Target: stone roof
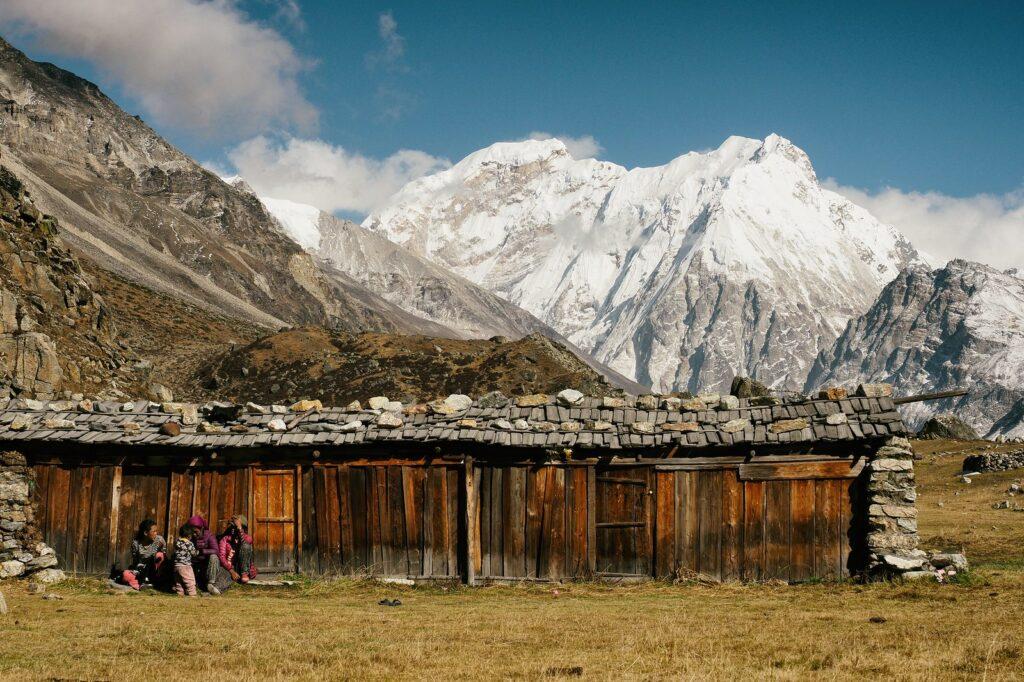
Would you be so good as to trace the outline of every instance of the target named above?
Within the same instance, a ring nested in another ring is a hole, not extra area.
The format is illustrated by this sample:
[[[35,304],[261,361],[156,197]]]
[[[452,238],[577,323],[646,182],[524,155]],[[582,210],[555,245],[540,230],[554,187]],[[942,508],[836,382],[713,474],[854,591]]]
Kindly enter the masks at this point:
[[[234,405],[229,403],[186,404],[137,401],[128,403],[12,400],[0,412],[0,441],[31,441],[115,445],[157,445],[209,449],[290,446],[330,446],[401,441],[433,443],[472,442],[513,447],[568,447],[586,449],[623,449],[679,445],[698,448],[737,445],[767,445],[864,440],[908,433],[890,397],[856,397],[824,399],[757,397],[748,399],[706,394],[694,399],[652,396],[634,398],[588,397],[567,389],[556,396],[538,395],[507,398],[495,392],[476,400],[457,395],[427,404],[404,406],[381,397],[371,399],[369,407],[354,403],[344,408],[321,407],[318,401],[302,401],[291,406]]]

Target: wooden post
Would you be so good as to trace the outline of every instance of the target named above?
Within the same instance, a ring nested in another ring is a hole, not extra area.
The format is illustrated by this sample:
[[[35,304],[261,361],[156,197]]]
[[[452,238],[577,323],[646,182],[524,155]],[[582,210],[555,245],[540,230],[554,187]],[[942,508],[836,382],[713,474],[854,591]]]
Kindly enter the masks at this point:
[[[476,492],[474,488],[474,480],[473,459],[470,455],[464,458],[465,502],[464,510],[465,516],[466,540],[465,547],[466,551],[465,562],[466,575],[465,576],[466,584],[471,586],[475,584],[475,556],[478,550],[475,524],[476,512]]]
[[[303,543],[302,524],[302,469],[301,465],[295,465],[294,496],[293,496],[295,507],[294,517],[295,519],[295,551],[294,555],[295,569],[296,573],[302,573],[302,547]]]
[[[120,563],[117,561],[118,551],[118,538],[120,507],[120,501],[122,481],[122,466],[114,466],[112,485],[109,537],[109,548],[108,559],[115,563]]]

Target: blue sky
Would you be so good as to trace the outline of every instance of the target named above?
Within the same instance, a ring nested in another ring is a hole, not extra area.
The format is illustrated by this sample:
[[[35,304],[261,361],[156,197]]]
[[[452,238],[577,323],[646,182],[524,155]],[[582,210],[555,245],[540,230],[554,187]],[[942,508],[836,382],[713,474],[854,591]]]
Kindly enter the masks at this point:
[[[341,199],[325,209],[366,213],[394,183],[441,166],[495,141],[522,138],[535,130],[597,141],[600,157],[626,166],[661,164],[687,151],[716,147],[730,134],[758,137],[777,131],[808,152],[820,177],[862,193],[856,198],[888,220],[918,210],[917,220],[933,220],[945,201],[970,200],[973,213],[950,220],[1024,220],[1024,2],[769,3],[343,2],[308,0],[154,0],[146,13],[135,12],[119,0],[90,0],[90,15],[81,14],[77,0],[6,0],[0,11],[0,30],[34,58],[52,60],[90,78],[196,158],[227,170],[269,163],[293,172],[298,164],[325,164],[343,175],[361,164],[386,179],[379,189],[339,182],[333,192],[363,192],[362,199]],[[897,210],[878,200],[886,192],[904,202],[923,197],[923,205]],[[422,156],[395,158],[397,150],[414,150]],[[288,140],[320,145],[290,149]],[[187,92],[180,85],[191,80],[201,84]],[[216,64],[225,75],[203,73]],[[262,147],[239,147],[257,139]]]

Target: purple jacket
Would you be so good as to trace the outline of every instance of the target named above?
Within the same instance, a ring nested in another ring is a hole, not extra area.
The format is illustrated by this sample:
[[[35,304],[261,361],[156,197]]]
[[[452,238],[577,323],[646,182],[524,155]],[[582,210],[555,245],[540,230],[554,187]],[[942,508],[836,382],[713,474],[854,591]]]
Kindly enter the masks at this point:
[[[199,553],[199,557],[195,561],[205,563],[210,556],[219,556],[219,544],[217,538],[210,530],[207,521],[201,516],[197,515],[189,518],[189,524],[200,529],[200,537],[193,541]]]

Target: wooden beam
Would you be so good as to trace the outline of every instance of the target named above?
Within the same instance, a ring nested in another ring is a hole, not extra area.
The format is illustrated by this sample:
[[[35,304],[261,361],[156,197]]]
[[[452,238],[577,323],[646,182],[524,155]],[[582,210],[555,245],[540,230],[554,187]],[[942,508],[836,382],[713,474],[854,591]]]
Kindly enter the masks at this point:
[[[739,480],[748,481],[825,479],[854,478],[860,474],[865,465],[865,459],[860,459],[855,462],[845,461],[840,461],[809,463],[755,463],[738,465]]]
[[[897,405],[918,402],[927,401],[964,396],[968,394],[968,390],[964,389],[953,390],[940,392],[921,394],[896,398],[893,399],[893,403]]]
[[[302,520],[302,507],[303,503],[302,492],[302,469],[301,465],[296,465],[295,469],[293,489],[295,534],[295,549],[294,553],[295,569],[296,573],[302,573],[302,554],[303,536],[302,529],[303,525]]]
[[[465,503],[464,507],[466,535],[465,550],[465,578],[466,584],[471,586],[475,584],[475,557],[478,550],[475,524],[476,512],[476,493],[474,483],[473,457],[467,456],[464,460],[464,475]]]

